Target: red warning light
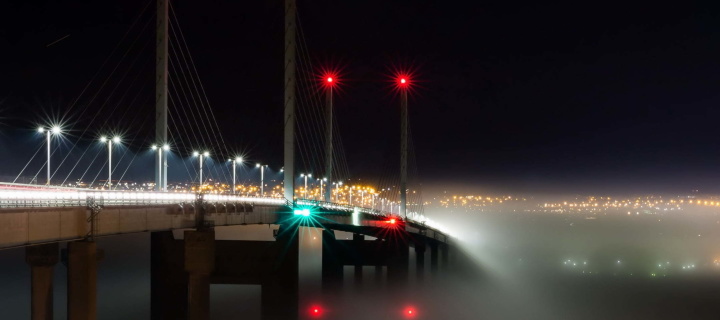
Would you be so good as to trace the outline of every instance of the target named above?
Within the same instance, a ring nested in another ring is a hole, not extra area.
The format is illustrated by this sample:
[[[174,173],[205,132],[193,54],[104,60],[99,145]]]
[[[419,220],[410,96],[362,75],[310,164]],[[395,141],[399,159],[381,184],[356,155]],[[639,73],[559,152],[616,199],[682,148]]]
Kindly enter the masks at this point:
[[[397,86],[401,88],[404,88],[409,86],[410,84],[410,78],[405,75],[399,75],[396,79]]]
[[[313,318],[319,318],[321,317],[323,313],[323,309],[319,306],[312,306],[309,310],[309,315]]]
[[[404,313],[405,317],[406,318],[408,319],[415,318],[417,314],[416,310],[412,307],[406,307],[403,313]]]
[[[321,79],[321,80],[326,87],[335,87],[338,83],[339,80],[336,73],[334,72],[328,72],[324,73]]]
[[[394,219],[390,219],[389,223],[394,224],[396,223],[396,220]]]

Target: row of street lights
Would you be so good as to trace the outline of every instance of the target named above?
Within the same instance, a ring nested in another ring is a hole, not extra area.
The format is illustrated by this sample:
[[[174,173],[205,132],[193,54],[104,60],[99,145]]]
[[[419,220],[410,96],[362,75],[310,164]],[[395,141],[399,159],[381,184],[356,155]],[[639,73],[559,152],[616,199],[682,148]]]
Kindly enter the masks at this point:
[[[39,127],[37,132],[46,134],[47,154],[47,177],[46,184],[50,186],[51,180],[51,168],[50,164],[51,156],[51,139],[53,135],[60,135],[63,131],[60,126],[53,126],[51,127]],[[107,186],[109,189],[112,185],[112,150],[113,144],[117,145],[122,143],[121,137],[117,136],[110,138],[106,136],[101,136],[99,141],[108,145],[108,175]],[[208,151],[201,152],[195,151],[192,156],[199,157],[199,182],[202,187],[204,182],[203,177],[203,164],[205,159],[211,155]],[[233,194],[236,194],[237,178],[236,169],[238,164],[243,164],[243,157],[238,157],[227,160],[232,163],[232,176]],[[161,146],[152,145],[151,149],[157,152],[159,159],[162,159],[162,153],[170,151],[170,147],[167,143]],[[266,164],[257,163],[255,167],[260,168],[261,178],[261,196],[264,196],[264,172],[268,165]],[[305,192],[307,197],[308,183],[308,178],[312,178],[312,174],[308,173],[299,175],[305,179]],[[339,193],[339,189],[343,182],[334,182],[332,183],[336,188],[336,193]],[[327,178],[318,179],[321,184],[321,191],[324,183],[327,187]],[[159,165],[163,165],[161,161],[158,161]],[[330,202],[330,199],[325,200]],[[283,172],[282,168],[280,171]]]

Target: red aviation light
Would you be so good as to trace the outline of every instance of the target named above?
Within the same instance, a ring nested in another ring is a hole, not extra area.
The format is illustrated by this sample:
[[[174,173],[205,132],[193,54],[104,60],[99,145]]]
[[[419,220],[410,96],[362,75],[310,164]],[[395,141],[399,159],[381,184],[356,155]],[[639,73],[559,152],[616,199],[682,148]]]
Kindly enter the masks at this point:
[[[335,87],[338,83],[339,80],[336,73],[334,72],[328,72],[324,73],[321,79],[322,82],[325,87],[331,87],[329,88]]]
[[[400,73],[402,74],[397,74],[395,78],[395,81],[397,88],[404,89],[409,88],[411,85],[411,81],[409,75],[405,73]]]

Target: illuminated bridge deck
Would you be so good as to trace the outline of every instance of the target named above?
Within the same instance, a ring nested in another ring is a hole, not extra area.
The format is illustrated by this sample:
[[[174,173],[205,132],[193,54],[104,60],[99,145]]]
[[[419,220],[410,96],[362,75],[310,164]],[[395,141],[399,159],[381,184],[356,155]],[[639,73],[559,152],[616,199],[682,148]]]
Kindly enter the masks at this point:
[[[50,242],[76,240],[88,237],[91,232],[93,203],[102,211],[97,215],[94,236],[105,236],[132,233],[195,228],[198,195],[189,193],[131,192],[70,189],[23,188],[4,189],[0,190],[0,249]],[[311,225],[330,229],[375,235],[380,230],[390,227],[388,221],[395,219],[398,223],[393,228],[401,228],[409,234],[445,243],[449,240],[448,235],[433,227],[412,219],[404,220],[393,214],[372,209],[308,200],[297,200],[294,206],[313,210]],[[204,194],[205,224],[213,226],[223,226],[257,224],[276,224],[294,214],[287,200],[276,198]]]

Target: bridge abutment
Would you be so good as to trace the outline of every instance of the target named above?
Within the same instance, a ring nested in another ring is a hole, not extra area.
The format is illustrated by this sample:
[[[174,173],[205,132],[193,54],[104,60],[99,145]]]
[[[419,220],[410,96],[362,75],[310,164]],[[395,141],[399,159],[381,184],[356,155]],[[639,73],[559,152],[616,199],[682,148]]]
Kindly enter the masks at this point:
[[[53,319],[53,270],[59,259],[59,243],[53,243],[49,244],[45,244],[26,247],[26,261],[31,268],[31,320],[48,320]]]

